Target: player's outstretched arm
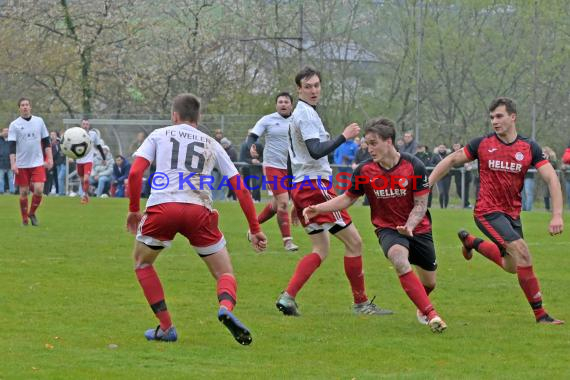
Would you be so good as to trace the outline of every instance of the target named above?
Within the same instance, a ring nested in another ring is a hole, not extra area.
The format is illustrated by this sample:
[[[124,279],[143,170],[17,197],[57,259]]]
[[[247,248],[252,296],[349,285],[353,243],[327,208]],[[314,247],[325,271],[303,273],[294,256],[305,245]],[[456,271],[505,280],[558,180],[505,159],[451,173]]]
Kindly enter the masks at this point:
[[[429,177],[429,184],[431,188],[442,178],[447,174],[452,167],[459,166],[471,161],[466,155],[462,148],[446,157],[438,163]]]
[[[312,158],[316,160],[328,155],[341,145],[346,141],[355,137],[359,135],[360,131],[360,126],[356,123],[352,123],[346,127],[342,134],[337,137],[336,139],[327,141],[321,141],[317,138],[305,140],[305,143],[308,151]]]
[[[350,197],[345,193],[341,195],[330,200],[326,202],[321,203],[317,205],[313,205],[306,207],[303,211],[303,216],[308,224],[310,219],[320,214],[329,212],[343,210],[348,208],[355,203],[358,197]]]
[[[230,184],[239,202],[243,212],[248,222],[251,236],[252,247],[258,252],[265,250],[267,243],[267,239],[265,235],[261,230],[260,224],[259,224],[255,208],[251,194],[243,182],[239,175],[235,175],[229,179]]]
[[[557,175],[550,162],[539,167],[537,170],[543,180],[547,183],[552,201],[552,217],[549,226],[549,233],[552,235],[556,235],[563,232],[563,204],[561,186]]]
[[[144,172],[150,165],[150,162],[143,157],[137,156],[131,167],[128,178],[129,184],[129,211],[126,222],[128,231],[133,234],[136,234],[138,226],[142,217],[140,210],[140,199],[142,188],[142,180]]]
[[[412,237],[413,235],[413,231],[420,222],[424,218],[427,208],[429,193],[418,196],[414,196],[414,206],[409,215],[406,224],[403,226],[397,226],[397,230],[401,235]]]

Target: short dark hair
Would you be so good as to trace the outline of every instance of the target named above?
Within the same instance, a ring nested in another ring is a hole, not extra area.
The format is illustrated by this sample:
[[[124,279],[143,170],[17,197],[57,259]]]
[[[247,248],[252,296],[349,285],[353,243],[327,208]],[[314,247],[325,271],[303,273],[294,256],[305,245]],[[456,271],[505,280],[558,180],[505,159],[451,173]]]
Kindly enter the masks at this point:
[[[89,118],[87,116],[83,116],[81,120],[84,121],[89,121]]]
[[[370,120],[366,123],[365,131],[365,135],[369,133],[374,133],[378,135],[382,140],[387,140],[391,137],[393,144],[396,140],[396,134],[395,123],[391,120],[387,118],[382,117],[378,117]]]
[[[275,99],[275,103],[277,103],[278,99],[281,97],[288,97],[291,103],[293,103],[293,99],[290,93],[285,91],[286,92],[281,92],[276,95]]]
[[[301,82],[303,79],[307,79],[312,77],[316,75],[319,79],[320,80],[321,80],[321,76],[320,72],[312,68],[313,67],[306,66],[298,72],[295,78],[295,82],[298,87],[301,87]]]
[[[28,101],[30,104],[31,106],[31,100],[29,98],[25,97],[21,97],[18,101],[18,107],[20,107],[21,103],[21,102],[26,101]]]
[[[495,99],[494,99],[489,106],[489,112],[492,112],[497,108],[502,105],[504,105],[506,109],[508,114],[515,114],[517,113],[516,108],[516,103],[513,99],[506,97],[499,97]]]
[[[190,93],[185,93],[177,95],[173,100],[172,109],[173,112],[177,112],[182,120],[187,121],[194,122],[198,122],[199,118],[200,110],[200,101],[197,96]]]

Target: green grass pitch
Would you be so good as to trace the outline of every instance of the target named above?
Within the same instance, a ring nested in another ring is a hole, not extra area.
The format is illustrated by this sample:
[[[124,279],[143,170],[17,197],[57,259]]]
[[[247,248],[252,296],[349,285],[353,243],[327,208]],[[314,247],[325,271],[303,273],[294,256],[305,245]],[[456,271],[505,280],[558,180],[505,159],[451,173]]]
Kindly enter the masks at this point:
[[[171,249],[164,250],[155,265],[166,291],[166,300],[179,334],[179,341],[168,345],[144,340],[143,331],[157,324],[134,275],[131,255],[134,238],[125,232],[126,199],[94,199],[84,207],[77,198],[45,198],[38,214],[41,227],[21,227],[16,196],[1,196],[0,201],[0,379],[24,379],[47,378],[68,379],[217,378],[240,379],[293,378],[353,379],[508,378],[570,378],[570,326],[538,326],[514,275],[507,274],[478,254],[468,263],[461,257],[456,232],[460,226],[476,231],[470,211],[433,209],[434,233],[439,264],[438,283],[431,300],[450,327],[438,336],[416,322],[414,307],[404,293],[390,264],[384,257],[375,238],[366,207],[354,206],[350,212],[363,238],[367,292],[381,306],[395,310],[395,315],[382,317],[354,317],[350,311],[352,297],[344,274],[341,245],[334,239],[331,254],[297,297],[302,318],[283,317],[274,306],[275,300],[288,281],[300,257],[309,251],[308,239],[301,229],[293,227],[293,236],[302,249],[295,254],[283,251],[276,223],[273,219],[263,226],[270,240],[268,251],[260,256],[251,250],[245,238],[246,222],[237,203],[219,203],[221,228],[227,239],[239,285],[236,315],[251,329],[254,340],[250,347],[239,346],[217,319],[215,284],[205,266],[183,238],[177,237]],[[541,284],[545,306],[553,316],[570,321],[570,230],[555,238],[547,234],[549,214],[543,212],[523,213],[523,224],[534,260],[534,267]]]

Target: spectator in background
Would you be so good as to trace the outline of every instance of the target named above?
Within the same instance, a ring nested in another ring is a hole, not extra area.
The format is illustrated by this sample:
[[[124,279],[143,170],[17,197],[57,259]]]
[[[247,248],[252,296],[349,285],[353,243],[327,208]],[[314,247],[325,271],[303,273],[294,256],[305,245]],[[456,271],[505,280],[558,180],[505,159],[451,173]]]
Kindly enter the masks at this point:
[[[14,173],[11,169],[10,158],[10,153],[9,144],[7,140],[9,128],[3,128],[0,137],[0,194],[4,193],[6,189],[6,178],[8,183],[8,189],[10,193],[15,193],[14,182]]]
[[[133,155],[143,143],[146,137],[146,132],[142,131],[137,133],[135,140],[130,144],[128,152],[129,157]]]
[[[213,201],[221,200],[225,200],[227,194],[229,197],[230,193],[233,195],[231,188],[226,194],[226,189],[217,189],[220,185],[222,180],[222,176],[218,168],[214,167],[212,171],[213,181],[213,186],[212,184],[213,189],[211,193]],[[221,129],[215,129],[213,136],[216,141],[221,144],[221,141],[224,137],[223,133]],[[232,158],[233,163],[238,160],[234,161]]]
[[[404,147],[405,143],[403,139],[399,138],[398,138],[396,142],[396,147],[399,152],[401,152]]]
[[[94,167],[91,173],[89,181],[91,185],[96,187],[95,193],[96,197],[101,197],[105,193],[107,193],[110,189],[111,182],[113,177],[113,169],[114,163],[110,160],[102,160],[100,156],[96,156],[94,160]],[[112,157],[109,146],[103,146],[106,157]]]
[[[51,193],[54,185],[55,185],[55,193],[61,195],[61,193],[65,194],[65,157],[61,151],[60,144],[60,140],[59,135],[57,131],[50,131],[50,142],[54,164],[50,170],[46,169],[46,182],[44,188],[44,194],[47,195]],[[63,171],[63,183],[60,183],[60,178],[59,171]]]
[[[260,142],[256,142],[250,146],[247,139],[241,144],[239,161],[249,164],[243,167],[242,168],[242,174],[244,178],[244,182],[248,187],[252,193],[253,199],[258,202],[261,201],[261,180],[263,173],[261,163],[263,160],[263,146]],[[248,135],[253,131],[250,128]],[[254,176],[259,179],[253,178]]]
[[[229,139],[224,137],[220,141],[220,143],[228,155],[231,161],[234,163],[238,162],[238,154],[234,147]],[[227,190],[224,188],[219,189],[221,190],[216,190],[222,194],[222,199],[229,198],[236,201],[236,195],[233,189],[229,188]],[[216,189],[221,182],[221,175],[220,180],[215,188]]]
[[[214,138],[217,142],[221,143],[221,141],[224,137],[222,129],[216,129],[214,132]]]
[[[359,164],[365,161],[370,160],[372,159],[370,154],[368,150],[368,146],[365,140],[363,138],[361,141],[360,139],[359,149],[356,151],[355,158],[352,164],[352,172],[355,172],[354,171]],[[367,206],[370,205],[367,195],[365,195],[364,198],[363,205]]]
[[[129,175],[130,169],[130,165],[128,161],[121,155],[117,155],[115,158],[115,162],[113,165],[113,176],[112,183],[115,187],[115,197],[125,197],[125,182]]]
[[[432,169],[427,168],[432,166],[432,155],[427,145],[418,145],[417,148],[415,155],[418,159],[420,159],[426,168],[426,174],[429,176],[431,173]],[[431,190],[428,196],[428,208],[430,208],[432,203],[432,197],[433,193]]]
[[[447,173],[437,184],[439,195],[440,208],[447,208],[449,201],[449,193],[451,182],[451,174]],[[446,157],[448,156],[449,152],[447,149],[445,144],[440,144],[436,149],[433,156],[432,161],[432,166],[436,166],[440,162]]]
[[[558,164],[556,154],[553,149],[547,146],[543,147],[543,155],[551,164],[555,170],[558,169]],[[545,190],[544,199],[545,209],[549,211],[551,207],[550,206],[550,193],[548,187],[546,185]]]
[[[464,200],[462,197],[462,174],[461,170],[457,170],[453,172],[454,180],[458,197],[462,200],[462,208],[470,208],[471,206],[469,199],[469,190],[472,179],[471,171],[473,167],[472,163],[468,162],[463,165],[465,172],[464,177],[465,181],[464,183],[465,189]],[[454,143],[452,146],[453,152],[463,149],[463,145],[459,143]],[[459,167],[455,169],[461,169],[460,165]]]
[[[561,168],[564,172],[565,182],[565,186],[567,205],[570,209],[570,144],[569,142],[568,146],[563,154],[562,159],[562,166]]]
[[[347,184],[351,177],[352,172],[352,168],[351,166],[355,158],[356,151],[358,150],[358,145],[352,140],[354,139],[349,139],[340,145],[334,152],[334,163],[338,165],[338,169],[339,173],[344,173],[338,176],[346,181],[339,185],[338,194],[343,194],[345,190],[342,188],[347,186]]]
[[[416,142],[413,134],[412,131],[406,131],[403,136],[403,145],[400,150],[401,153],[407,153],[411,155],[415,155],[417,150],[417,142]]]
[[[533,167],[527,171],[524,178],[524,182],[522,194],[522,211],[531,211],[533,206],[535,191],[535,178],[534,180],[535,173]]]

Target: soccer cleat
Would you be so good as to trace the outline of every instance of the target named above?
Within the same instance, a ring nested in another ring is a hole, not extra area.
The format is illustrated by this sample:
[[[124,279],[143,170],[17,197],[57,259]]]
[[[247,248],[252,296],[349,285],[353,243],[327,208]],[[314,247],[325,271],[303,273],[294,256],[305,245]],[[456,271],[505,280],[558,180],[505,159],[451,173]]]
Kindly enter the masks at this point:
[[[231,311],[224,307],[220,307],[218,314],[218,320],[222,322],[231,333],[237,342],[243,345],[248,345],[252,343],[252,337],[250,331],[235,317]]]
[[[28,215],[28,217],[33,227],[34,226],[39,226],[39,222],[35,214],[31,215]],[[26,224],[27,226],[27,223]]]
[[[22,222],[22,226],[25,227],[27,227],[29,224],[28,220],[23,220]]]
[[[285,290],[280,295],[276,303],[276,307],[285,315],[290,316],[300,316],[297,303],[295,301],[294,297],[290,296]]]
[[[292,239],[288,238],[290,239],[285,240],[284,243],[284,247],[286,251],[292,252],[296,251],[300,248],[298,246],[293,243]]]
[[[87,195],[83,195],[80,202],[81,204],[85,204],[89,203],[89,196]]]
[[[172,326],[165,331],[161,330],[159,324],[156,328],[152,329],[148,329],[144,334],[147,340],[151,341],[151,340],[167,342],[175,342],[177,339],[177,334],[176,330],[174,326]]]
[[[472,252],[473,247],[469,247],[466,242],[466,240],[469,235],[467,231],[462,229],[458,232],[458,236],[460,240],[462,243],[462,253],[465,259],[467,260],[471,260],[473,255]]]
[[[562,320],[558,320],[551,317],[550,315],[546,314],[540,318],[535,321],[538,323],[545,324],[560,325],[566,323]]]
[[[252,236],[250,230],[248,230],[246,234],[246,237],[249,243],[250,242],[252,241]]]
[[[417,319],[420,324],[424,325],[428,325],[428,317],[419,310],[417,308],[416,313]]]
[[[444,331],[447,327],[446,323],[438,316],[436,315],[430,320],[427,323],[433,333],[440,333]]]
[[[376,297],[375,296],[372,300],[357,304],[353,304],[353,313],[357,315],[389,315],[393,314],[393,311],[387,309],[383,309],[379,307],[375,304],[373,302]]]

